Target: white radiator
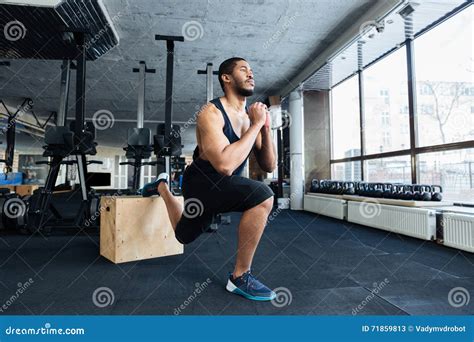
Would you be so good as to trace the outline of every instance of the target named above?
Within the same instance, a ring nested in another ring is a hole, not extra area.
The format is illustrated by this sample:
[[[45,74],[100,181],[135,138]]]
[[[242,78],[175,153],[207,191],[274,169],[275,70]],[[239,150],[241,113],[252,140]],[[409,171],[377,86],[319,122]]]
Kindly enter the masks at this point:
[[[304,210],[315,213],[343,220],[346,220],[347,216],[347,201],[339,199],[333,199],[333,198],[314,195],[304,195]]]
[[[436,236],[436,220],[435,211],[431,209],[383,205],[377,203],[375,199],[372,201],[362,202],[348,201],[348,221],[396,233],[410,236],[426,240],[434,240]]]
[[[457,213],[443,213],[442,225],[443,229],[443,244],[448,246],[474,253],[474,216],[470,215],[463,214]]]

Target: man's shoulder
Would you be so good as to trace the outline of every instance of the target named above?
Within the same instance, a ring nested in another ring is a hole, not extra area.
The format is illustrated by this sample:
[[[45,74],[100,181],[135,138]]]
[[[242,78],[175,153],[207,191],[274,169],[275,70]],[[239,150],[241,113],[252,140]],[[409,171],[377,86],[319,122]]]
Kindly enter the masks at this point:
[[[218,109],[214,103],[210,102],[209,102],[204,105],[201,108],[198,113],[198,120],[214,119],[217,117],[222,117],[220,110]]]

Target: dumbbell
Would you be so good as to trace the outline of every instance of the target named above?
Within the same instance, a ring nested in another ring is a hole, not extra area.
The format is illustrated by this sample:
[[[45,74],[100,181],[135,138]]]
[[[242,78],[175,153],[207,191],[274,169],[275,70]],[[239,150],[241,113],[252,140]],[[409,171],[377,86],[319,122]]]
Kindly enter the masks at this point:
[[[344,194],[344,182],[342,181],[338,181],[335,183],[337,183],[336,187],[337,191],[337,194],[341,195]]]
[[[384,184],[382,183],[375,183],[373,187],[372,197],[380,198],[383,197],[383,190]]]
[[[391,199],[400,199],[403,187],[403,184],[402,184],[396,183],[398,184],[393,184],[392,191]]]
[[[325,193],[326,189],[326,180],[320,180],[319,183],[319,187],[318,192],[321,193]]]
[[[365,196],[366,194],[367,183],[365,182],[359,182],[357,186],[356,193],[360,196]]]
[[[319,190],[320,185],[319,180],[315,179],[314,178],[311,182],[310,192],[318,192]]]
[[[382,192],[381,191],[378,187],[378,183],[368,183],[367,189],[365,193],[365,196],[372,197],[380,197]]]
[[[441,186],[439,185],[432,185],[431,188],[431,200],[434,201],[442,201],[442,191],[443,191]],[[434,190],[439,189],[439,192],[438,192]]]
[[[327,193],[330,193],[331,189],[332,182],[330,180],[326,180],[324,184],[326,185],[324,187],[325,191],[323,192]]]
[[[334,181],[327,181],[327,190],[328,188],[327,192],[331,194],[333,194],[335,190],[335,186]]]
[[[413,200],[413,186],[411,185],[404,185],[403,188],[403,194],[399,197],[404,200]]]
[[[337,181],[333,181],[331,182],[330,193],[333,194],[340,194],[341,188],[340,183],[342,182]]]
[[[422,191],[422,186],[417,184],[418,185],[413,185],[413,199],[416,201],[420,201],[422,200],[424,191]]]
[[[431,186],[427,185],[414,185],[413,188],[413,199],[417,201],[430,201],[432,196],[431,195]]]
[[[354,195],[355,193],[355,183],[351,181],[347,182],[344,182],[343,185],[344,190],[344,194],[349,195]]]
[[[432,187],[428,185],[422,185],[423,194],[422,196],[422,200],[425,201],[431,201],[432,199]]]
[[[403,193],[404,195],[403,187],[404,189],[404,184],[397,183],[399,184],[393,184],[393,193],[391,198],[396,199],[403,199]]]
[[[373,196],[372,195],[373,189],[373,184],[371,183],[367,183],[367,186],[366,184],[365,189],[364,196],[369,197]]]
[[[326,180],[325,183],[325,193],[329,193],[327,194],[331,193],[332,183],[330,180]]]
[[[385,183],[384,185],[383,183],[383,192],[382,194],[383,198],[392,198],[393,194],[393,184],[389,183]]]

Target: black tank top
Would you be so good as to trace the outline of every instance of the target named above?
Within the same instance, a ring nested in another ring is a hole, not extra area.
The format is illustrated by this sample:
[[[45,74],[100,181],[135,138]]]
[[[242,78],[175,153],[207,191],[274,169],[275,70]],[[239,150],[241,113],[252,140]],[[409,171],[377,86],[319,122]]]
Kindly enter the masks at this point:
[[[225,124],[224,123],[223,132],[231,144],[236,142],[240,140],[233,129],[231,122],[219,98],[217,98],[210,101],[212,103],[220,110],[223,116]],[[193,164],[200,169],[201,172],[210,173],[218,173],[209,161],[199,158],[199,148],[197,145],[193,154]],[[246,164],[248,157],[233,173],[233,175],[241,175],[242,172]]]

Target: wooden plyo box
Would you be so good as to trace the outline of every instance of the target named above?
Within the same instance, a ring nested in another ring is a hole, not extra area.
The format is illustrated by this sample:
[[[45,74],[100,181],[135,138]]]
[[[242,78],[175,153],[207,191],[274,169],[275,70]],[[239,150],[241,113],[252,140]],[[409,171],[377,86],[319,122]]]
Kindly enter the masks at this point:
[[[15,188],[16,193],[20,196],[31,195],[33,194],[33,191],[39,188],[39,185],[17,185]]]
[[[15,190],[15,186],[13,185],[1,185],[0,188],[7,188],[11,191],[9,192],[14,192]]]
[[[157,196],[145,198],[140,196],[102,196],[100,208],[100,254],[114,263],[120,263],[179,254],[184,253],[184,246],[176,240],[174,232],[170,222],[165,204],[162,198]],[[178,198],[183,204],[183,197]]]

